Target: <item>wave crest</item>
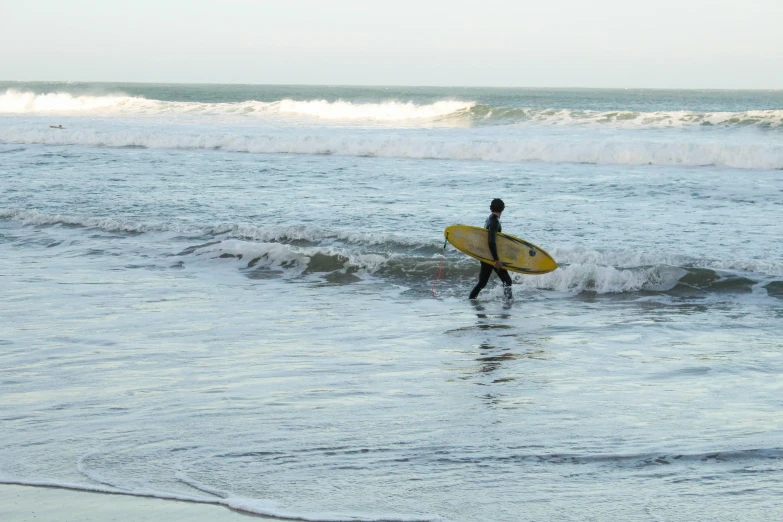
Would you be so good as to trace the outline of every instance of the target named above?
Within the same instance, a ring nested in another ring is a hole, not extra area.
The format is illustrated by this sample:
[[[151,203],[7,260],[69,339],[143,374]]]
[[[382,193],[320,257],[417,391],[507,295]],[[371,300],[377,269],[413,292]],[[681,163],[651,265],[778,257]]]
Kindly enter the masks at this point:
[[[99,228],[107,231],[133,234],[163,234],[164,242],[192,244],[177,251],[165,252],[166,266],[170,266],[170,257],[173,253],[181,260],[177,265],[194,263],[214,267],[214,263],[228,263],[252,278],[275,278],[292,279],[307,277],[339,283],[348,283],[370,278],[378,278],[413,288],[429,286],[440,271],[442,244],[437,238],[405,238],[391,234],[330,230],[304,226],[259,226],[241,223],[186,227],[177,224],[136,222],[102,217],[82,217],[23,210],[0,210],[0,219],[19,221],[24,225]],[[536,276],[513,275],[516,284],[525,289],[551,291],[570,294],[615,294],[647,292],[689,296],[710,293],[740,294],[757,292],[778,295],[783,275],[783,262],[767,259],[695,259],[684,255],[621,249],[598,251],[579,246],[554,246],[548,250],[559,262],[561,268],[548,274]],[[473,282],[477,273],[477,261],[449,248],[442,269],[441,285],[461,293],[462,287]]]
[[[436,255],[425,256],[384,251],[366,252],[335,246],[298,246],[282,243],[258,243],[231,239],[197,245],[183,251],[179,255],[211,260],[233,261],[249,278],[293,278],[313,276],[334,283],[352,283],[368,277],[377,277],[412,287],[429,285],[439,271],[440,257]],[[710,293],[737,294],[751,293],[763,280],[729,273],[720,273],[711,268],[696,268],[659,264],[632,267],[608,266],[588,262],[579,264],[562,265],[558,270],[541,276],[512,275],[516,285],[529,290],[544,290],[570,294],[620,294],[645,292],[692,296]],[[461,255],[448,260],[443,270],[442,284],[458,290],[476,278],[478,263]]]
[[[472,101],[445,99],[422,104],[411,101],[389,100],[363,103],[339,99],[332,102],[324,99],[304,100],[283,99],[265,102],[253,100],[234,102],[204,102],[166,101],[126,95],[121,93],[102,95],[75,95],[65,92],[38,94],[33,92],[8,89],[0,97],[0,114],[95,114],[118,115],[181,115],[304,118],[326,121],[402,122],[419,123],[437,122],[456,125],[526,125],[577,126],[593,125],[626,128],[689,127],[693,126],[783,128],[783,110],[779,109],[730,112],[724,111],[705,112],[678,110],[644,112],[624,110],[599,111],[568,108],[544,108],[495,106]]]
[[[37,94],[30,92],[22,92],[12,89],[8,89],[5,94],[0,95],[0,113],[45,113],[68,112],[86,112],[110,109],[131,98],[120,95],[102,96],[81,96],[75,97],[71,94],[62,92],[43,94]]]
[[[325,100],[300,101],[288,99],[271,102],[249,101],[213,103],[165,101],[128,96],[122,94],[98,96],[74,96],[65,92],[38,94],[8,89],[0,98],[0,114],[49,114],[88,113],[156,115],[163,114],[205,115],[231,115],[260,116],[269,115],[302,116],[323,120],[348,121],[355,120],[382,121],[430,120],[461,112],[467,113],[476,103],[448,100],[439,101],[429,104],[416,104],[412,102],[387,101],[378,103],[356,103],[340,100],[332,102]]]
[[[440,101],[425,105],[418,105],[411,102],[404,103],[393,101],[359,104],[340,100],[331,103],[325,100],[305,101],[284,100],[279,103],[279,113],[284,114],[304,115],[326,120],[364,120],[387,121],[416,120],[430,120],[461,112],[466,112],[476,104],[472,102],[448,101]]]
[[[774,128],[783,127],[783,110],[752,110],[736,112],[715,111],[711,112],[679,111],[655,111],[649,112],[618,110],[606,111],[567,109],[496,107],[485,105],[475,105],[470,112],[478,120],[483,120],[487,122],[554,125],[566,126],[573,125],[593,125],[628,128],[688,127],[693,126],[740,127],[751,127]]]

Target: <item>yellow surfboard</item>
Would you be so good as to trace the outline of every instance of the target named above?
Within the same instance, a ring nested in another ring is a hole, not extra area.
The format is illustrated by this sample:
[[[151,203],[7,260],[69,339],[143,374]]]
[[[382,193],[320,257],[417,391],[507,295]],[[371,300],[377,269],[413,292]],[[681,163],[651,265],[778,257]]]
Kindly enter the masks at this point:
[[[496,240],[498,255],[502,265],[506,270],[528,274],[544,274],[554,270],[559,267],[556,262],[549,254],[539,247],[522,239],[502,233],[498,233]],[[488,231],[483,228],[464,225],[451,225],[444,230],[444,236],[456,249],[480,261],[491,264],[494,262],[488,244]]]

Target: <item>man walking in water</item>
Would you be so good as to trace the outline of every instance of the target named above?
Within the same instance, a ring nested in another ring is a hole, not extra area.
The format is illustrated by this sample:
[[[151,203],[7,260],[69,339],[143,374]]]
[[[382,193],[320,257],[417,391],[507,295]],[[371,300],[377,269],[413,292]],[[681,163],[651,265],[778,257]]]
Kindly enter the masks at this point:
[[[496,239],[497,233],[501,232],[502,228],[499,219],[505,207],[504,202],[497,198],[492,200],[490,207],[491,213],[485,223],[485,227],[488,231],[488,243],[489,249],[494,260],[494,264],[489,264],[482,261],[479,277],[479,281],[470,293],[469,299],[476,299],[479,293],[486,285],[493,270],[497,273],[504,286],[504,296],[507,300],[512,298],[512,292],[511,288],[512,282],[508,271],[503,268],[500,262],[497,250]]]

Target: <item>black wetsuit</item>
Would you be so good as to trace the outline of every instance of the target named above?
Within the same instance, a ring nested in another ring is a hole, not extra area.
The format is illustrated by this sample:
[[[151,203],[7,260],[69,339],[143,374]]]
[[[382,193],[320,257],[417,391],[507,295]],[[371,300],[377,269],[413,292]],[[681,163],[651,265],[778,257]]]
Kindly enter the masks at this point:
[[[491,264],[481,262],[481,266],[478,283],[471,292],[469,298],[473,299],[477,298],[478,294],[486,285],[493,270],[495,271],[503,283],[505,297],[510,299],[512,297],[511,288],[512,282],[508,271],[504,269],[497,269]],[[499,260],[497,251],[496,238],[497,233],[503,231],[498,217],[493,212],[487,219],[485,223],[485,227],[488,231],[488,241],[490,251],[494,260]]]

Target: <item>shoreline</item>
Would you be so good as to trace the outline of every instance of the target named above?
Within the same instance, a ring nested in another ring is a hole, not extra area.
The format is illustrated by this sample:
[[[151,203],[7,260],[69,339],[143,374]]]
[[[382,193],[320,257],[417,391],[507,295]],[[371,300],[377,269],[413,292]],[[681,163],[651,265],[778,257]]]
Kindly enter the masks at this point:
[[[0,484],[0,518],[5,522],[66,522],[70,521],[93,522],[132,520],[136,522],[155,522],[163,520],[170,522],[242,522],[251,518],[273,521],[293,520],[236,510],[228,506],[207,501],[135,495],[128,493],[79,489],[75,487],[52,485],[39,485],[5,482]]]

